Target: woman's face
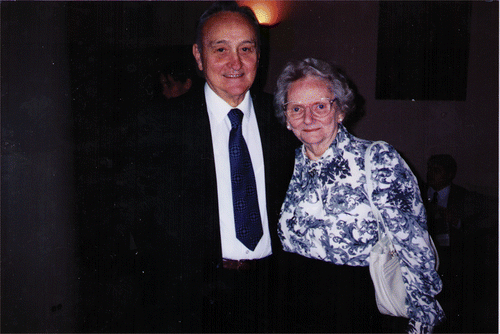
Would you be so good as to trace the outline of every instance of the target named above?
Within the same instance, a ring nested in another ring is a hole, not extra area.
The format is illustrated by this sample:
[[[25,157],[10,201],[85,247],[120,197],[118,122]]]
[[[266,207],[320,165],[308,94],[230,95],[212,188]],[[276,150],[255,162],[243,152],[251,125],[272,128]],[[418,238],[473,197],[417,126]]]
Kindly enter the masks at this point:
[[[305,146],[308,157],[315,160],[323,154],[333,141],[338,131],[338,124],[343,120],[343,116],[335,101],[331,105],[330,112],[320,117],[316,116],[312,113],[311,106],[318,102],[330,101],[334,99],[333,93],[329,91],[327,81],[316,77],[307,76],[292,83],[288,91],[287,98],[287,109],[286,116],[288,129],[292,130],[295,135]],[[306,106],[304,116],[300,118],[290,117],[289,108],[294,105]]]

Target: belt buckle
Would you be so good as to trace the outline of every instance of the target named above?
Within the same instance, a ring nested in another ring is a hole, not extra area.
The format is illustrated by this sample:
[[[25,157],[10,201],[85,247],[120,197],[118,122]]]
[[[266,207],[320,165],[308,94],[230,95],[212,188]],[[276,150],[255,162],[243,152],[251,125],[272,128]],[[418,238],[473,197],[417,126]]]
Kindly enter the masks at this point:
[[[223,268],[232,270],[243,271],[252,271],[256,269],[256,261],[254,260],[237,260],[223,259]]]
[[[237,266],[237,270],[244,271],[248,271],[255,270],[256,265],[255,264],[255,260],[239,260]]]

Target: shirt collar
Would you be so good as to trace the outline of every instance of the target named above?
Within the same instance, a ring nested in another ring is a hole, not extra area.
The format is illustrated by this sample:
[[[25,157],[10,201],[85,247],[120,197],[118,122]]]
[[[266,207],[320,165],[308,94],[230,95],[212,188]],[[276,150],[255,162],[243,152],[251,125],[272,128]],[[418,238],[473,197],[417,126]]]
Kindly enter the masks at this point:
[[[241,110],[245,116],[249,116],[252,110],[251,105],[250,91],[247,91],[243,100],[237,107],[232,107],[212,90],[206,82],[204,89],[208,112],[212,114],[217,122],[222,122],[227,115],[231,109],[237,108]]]
[[[349,134],[343,124],[339,124],[338,126],[338,130],[336,136],[334,140],[330,146],[333,150],[333,153],[337,155],[341,155],[341,150],[348,144]]]
[[[339,124],[337,133],[335,138],[332,143],[329,147],[322,155],[319,159],[313,161],[316,162],[321,162],[330,161],[333,157],[342,155],[341,149],[347,144],[346,140],[348,139],[348,133],[343,124]],[[308,161],[311,160],[307,157],[304,144],[302,147],[302,152],[308,163],[313,163]]]
[[[438,198],[442,199],[447,198],[448,198],[450,191],[451,186],[449,185],[439,191],[437,191],[438,195]],[[436,190],[435,190],[431,187],[429,187],[428,192],[429,199],[430,197],[431,199],[433,195]]]

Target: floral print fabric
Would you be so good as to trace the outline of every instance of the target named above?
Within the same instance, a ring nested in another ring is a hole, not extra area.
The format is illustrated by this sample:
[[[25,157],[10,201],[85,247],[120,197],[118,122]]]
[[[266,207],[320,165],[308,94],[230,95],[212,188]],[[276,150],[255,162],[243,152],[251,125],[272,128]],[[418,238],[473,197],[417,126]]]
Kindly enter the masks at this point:
[[[341,125],[333,143],[319,160],[311,160],[306,157],[304,147],[297,149],[294,171],[281,212],[278,232],[285,251],[299,254],[306,257],[318,259],[339,265],[368,266],[370,251],[377,241],[377,223],[372,212],[367,196],[364,166],[364,154],[371,142],[354,137]],[[401,268],[408,297],[410,323],[426,324],[431,328],[444,318],[444,314],[439,304],[434,297],[442,290],[442,283],[435,269],[435,257],[424,238],[427,232],[426,215],[416,179],[406,163],[392,146],[382,143],[373,146],[371,156],[372,161],[373,201],[380,211],[392,237],[394,246],[401,260]]]

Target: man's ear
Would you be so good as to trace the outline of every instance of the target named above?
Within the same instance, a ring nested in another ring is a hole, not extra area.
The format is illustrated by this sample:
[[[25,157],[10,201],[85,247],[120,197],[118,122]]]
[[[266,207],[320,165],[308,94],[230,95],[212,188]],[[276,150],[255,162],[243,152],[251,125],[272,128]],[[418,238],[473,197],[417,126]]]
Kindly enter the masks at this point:
[[[189,77],[183,85],[184,88],[187,92],[192,86],[192,81]]]
[[[202,71],[203,71],[203,66],[201,57],[201,53],[199,49],[197,43],[193,44],[192,51],[198,66],[199,70]]]

